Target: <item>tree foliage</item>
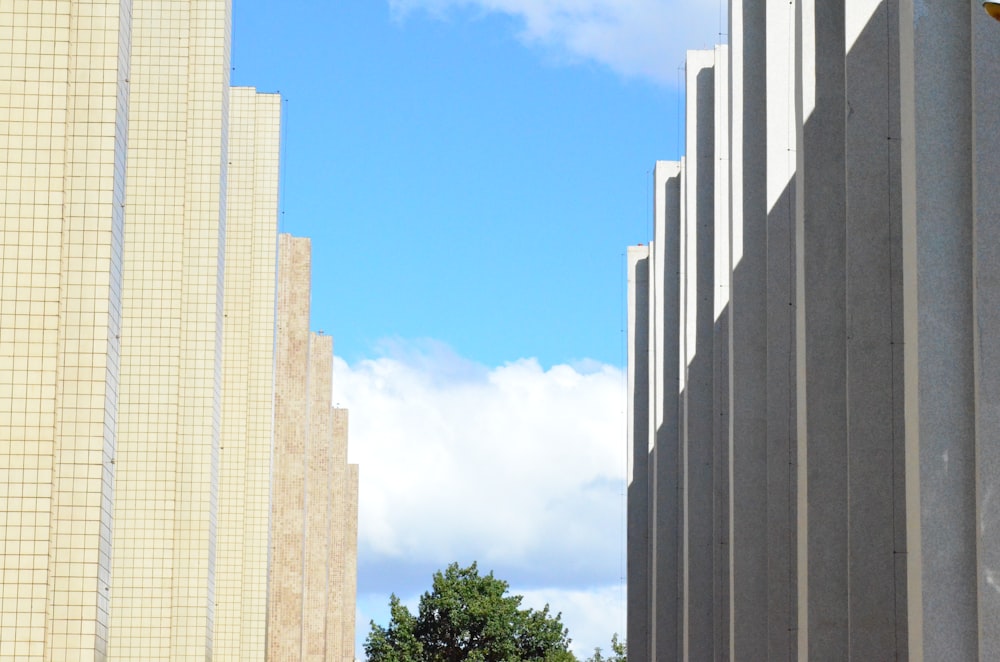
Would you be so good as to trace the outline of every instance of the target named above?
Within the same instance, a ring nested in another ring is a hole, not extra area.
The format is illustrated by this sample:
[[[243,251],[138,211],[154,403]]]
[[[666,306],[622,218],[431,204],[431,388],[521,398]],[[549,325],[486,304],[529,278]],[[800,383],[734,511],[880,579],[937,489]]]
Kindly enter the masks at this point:
[[[547,604],[542,610],[521,609],[522,596],[507,595],[508,583],[495,578],[492,572],[481,577],[475,563],[465,569],[451,563],[444,572],[434,573],[432,590],[421,595],[416,616],[394,595],[390,599],[391,622],[384,628],[373,622],[364,647],[369,662],[574,662],[575,658],[569,651],[568,632],[561,622],[561,614],[551,615]]]
[[[595,648],[594,654],[585,662],[627,662],[627,652],[625,642],[619,641],[617,633],[612,636],[611,647],[611,657],[604,657],[601,648]]]

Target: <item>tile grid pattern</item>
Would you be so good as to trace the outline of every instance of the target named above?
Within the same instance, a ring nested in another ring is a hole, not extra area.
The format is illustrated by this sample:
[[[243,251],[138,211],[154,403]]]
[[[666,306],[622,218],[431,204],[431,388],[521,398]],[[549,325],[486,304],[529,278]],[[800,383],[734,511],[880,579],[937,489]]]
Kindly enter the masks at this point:
[[[130,3],[118,1],[66,1],[37,6],[18,0],[0,10],[0,159],[2,202],[0,281],[0,431],[4,451],[0,456],[0,573],[0,660],[103,659],[108,622],[107,599],[116,404],[125,152]]]
[[[229,1],[141,0],[134,5],[129,147],[123,311],[119,477],[115,518],[112,607],[109,655],[113,660],[202,659],[212,652],[215,530],[221,390],[222,263],[228,111],[229,39]]]
[[[270,451],[272,433],[273,363],[278,156],[277,151],[280,103],[275,95],[258,95],[252,87],[231,89],[224,310],[223,419],[220,453],[219,501],[216,576],[215,656],[219,659],[263,658],[266,623],[267,531],[269,509]]]

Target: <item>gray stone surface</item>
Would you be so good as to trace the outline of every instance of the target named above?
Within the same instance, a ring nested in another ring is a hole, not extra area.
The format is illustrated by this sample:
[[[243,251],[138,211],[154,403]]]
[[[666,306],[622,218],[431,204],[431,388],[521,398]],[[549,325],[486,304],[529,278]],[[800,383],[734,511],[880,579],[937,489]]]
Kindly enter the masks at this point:
[[[686,218],[687,265],[686,338],[688,356],[685,405],[686,415],[684,450],[685,480],[684,505],[685,567],[683,591],[684,609],[684,658],[691,660],[712,660],[714,656],[714,533],[713,409],[714,265],[714,79],[714,51],[688,51],[687,67]]]
[[[766,369],[768,329],[766,316],[767,206],[765,7],[765,0],[734,0],[730,6],[731,90],[731,183],[732,191],[731,233],[730,376],[731,386],[729,450],[731,485],[730,491],[731,623],[730,660],[767,660],[767,637],[770,606],[768,601],[767,496],[768,487],[766,429]]]
[[[846,100],[845,155],[846,177],[846,255],[848,458],[849,650],[851,660],[888,660],[906,658],[905,567],[904,435],[903,430],[901,208],[899,135],[898,0],[850,0],[845,5],[846,43],[845,96]]]
[[[713,178],[714,200],[713,312],[714,322],[713,349],[713,443],[714,501],[713,511],[714,586],[713,624],[715,661],[727,660],[729,655],[730,625],[730,474],[729,451],[730,345],[729,296],[731,271],[730,262],[729,83],[729,58],[727,46],[716,46],[714,70],[714,173]]]
[[[655,552],[653,556],[653,659],[664,659],[677,651],[679,615],[678,607],[679,587],[680,512],[679,475],[680,469],[678,405],[678,352],[680,321],[679,296],[680,234],[680,163],[660,161],[654,168],[654,270],[657,288],[655,315],[658,328],[657,343],[662,350],[655,361],[658,419],[655,441]]]
[[[800,464],[798,492],[799,536],[799,658],[819,661],[849,659],[848,619],[848,468],[845,341],[845,217],[844,0],[802,0],[798,36],[800,99],[798,147],[796,240],[800,249],[797,258],[798,460]]]
[[[1000,120],[997,113],[1000,108],[1000,25],[973,4],[972,62],[973,96],[973,197],[975,256],[975,311],[976,419],[979,531],[979,600],[980,660],[1000,659],[1000,183]]]
[[[972,131],[971,12],[983,10],[967,3],[940,3],[932,8],[921,0],[901,0],[901,159],[902,165],[905,401],[909,652],[912,660],[978,660],[977,610],[975,437],[972,284]]]
[[[767,526],[766,530],[767,560],[767,660],[796,660],[798,611],[796,562],[797,526],[796,400],[795,285],[796,252],[794,222],[797,203],[794,184],[796,163],[795,98],[795,62],[796,42],[794,5],[768,2],[765,19],[766,48],[767,200],[766,313],[767,331],[766,400]]]
[[[627,250],[628,312],[628,336],[627,419],[628,441],[631,454],[628,469],[627,518],[627,640],[630,644],[628,653],[630,662],[649,662],[650,614],[649,534],[648,442],[648,372],[650,364],[649,355],[648,246],[630,246]]]

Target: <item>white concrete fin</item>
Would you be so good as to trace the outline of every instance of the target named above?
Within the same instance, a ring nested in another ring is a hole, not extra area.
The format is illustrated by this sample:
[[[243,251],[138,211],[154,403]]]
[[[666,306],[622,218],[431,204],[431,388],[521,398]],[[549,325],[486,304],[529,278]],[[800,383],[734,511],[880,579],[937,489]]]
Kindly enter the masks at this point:
[[[803,111],[803,124],[807,122],[816,106],[816,91],[815,68],[816,51],[815,40],[815,9],[814,4],[817,0],[801,0],[801,57],[802,77],[801,84]],[[793,12],[795,6],[790,4]]]
[[[637,311],[635,306],[636,302],[636,287],[648,287],[648,283],[636,284],[636,270],[638,262],[648,258],[649,247],[641,246],[627,246],[627,250],[628,334],[627,340],[628,344],[627,383],[628,392],[627,405],[628,412],[627,419],[627,435],[630,450],[627,454],[627,472],[628,484],[632,484],[634,477],[634,455],[631,450],[635,432],[634,427],[635,390],[634,386],[637,361],[649,363],[649,356],[636,356],[636,327]]]
[[[715,250],[714,261],[714,276],[713,317],[717,320],[730,301],[730,144],[729,126],[730,122],[729,91],[729,64],[728,47],[724,45],[715,47],[715,129],[714,144],[715,148],[714,207],[715,220],[714,237]]]
[[[845,53],[849,53],[861,35],[868,23],[885,0],[848,0],[845,4],[845,29],[846,49]]]
[[[767,209],[769,214],[793,180],[796,166],[795,59],[795,4],[787,3],[785,11],[767,11],[767,70],[766,75],[767,97]]]
[[[680,179],[680,217],[678,225],[680,258],[678,283],[679,289],[679,362],[679,379],[678,386],[679,392],[683,392],[687,386],[686,373],[688,351],[687,344],[687,271],[686,263],[687,257],[687,179],[686,156],[681,156],[679,173]]]
[[[733,3],[730,24],[729,77],[729,106],[731,117],[728,130],[730,155],[728,179],[730,188],[729,208],[730,218],[730,268],[734,271],[742,259],[743,251],[743,124],[743,62],[741,57],[734,55],[742,52],[744,42],[743,37],[742,10],[738,10],[738,5]]]
[[[696,308],[697,296],[697,248],[698,188],[697,166],[686,169],[685,183],[685,216],[682,224],[684,228],[685,260],[682,264],[682,272],[689,277],[684,277],[685,287],[684,335],[686,336],[684,363],[689,364],[697,352],[696,342],[697,320]],[[694,50],[687,52],[686,73],[686,140],[685,151],[687,158],[697,154],[697,77],[703,70],[713,68],[715,63],[715,50]]]

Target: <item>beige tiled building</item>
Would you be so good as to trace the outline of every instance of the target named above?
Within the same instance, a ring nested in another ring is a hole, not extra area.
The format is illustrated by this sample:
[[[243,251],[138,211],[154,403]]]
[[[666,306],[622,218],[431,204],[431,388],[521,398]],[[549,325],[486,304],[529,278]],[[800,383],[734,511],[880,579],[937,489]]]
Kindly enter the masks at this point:
[[[252,88],[232,88],[230,94],[223,340],[223,393],[220,450],[216,566],[216,597],[214,657],[220,660],[265,659],[268,539],[273,402],[279,151],[280,119],[280,96],[258,93]]]
[[[222,376],[221,372],[223,256],[230,55],[230,5],[228,0],[134,0],[133,15],[123,302],[121,379],[109,658],[113,660],[203,660],[212,655],[216,524]]]
[[[276,377],[270,604],[269,609],[269,660],[350,661],[354,656],[354,620],[357,532],[357,466],[347,464],[347,411],[331,408],[333,353],[331,337],[309,332],[311,246],[309,240],[282,234],[279,239],[278,294],[278,325]]]
[[[107,646],[115,439],[121,309],[122,250],[131,1],[125,0],[71,0],[40,3],[32,0],[4,0],[0,9],[0,306],[0,661],[103,659]]]
[[[0,8],[0,662],[79,660],[344,660],[353,658],[357,471],[346,466],[346,412],[330,409],[332,345],[328,337],[309,334],[309,241],[283,238],[282,299],[278,304],[277,214],[280,99],[248,88],[229,88],[230,0],[6,0]],[[272,460],[276,412],[279,447]],[[303,598],[323,609],[303,611]]]

